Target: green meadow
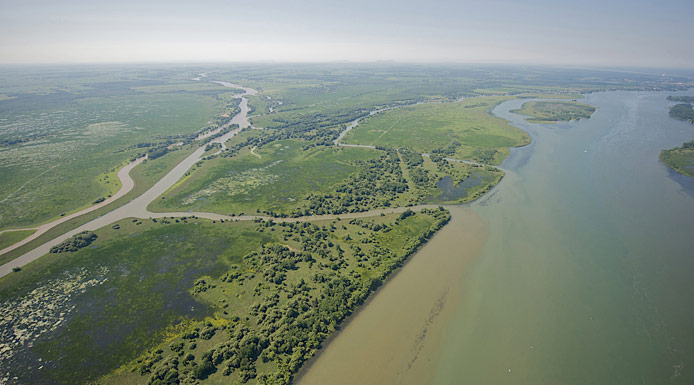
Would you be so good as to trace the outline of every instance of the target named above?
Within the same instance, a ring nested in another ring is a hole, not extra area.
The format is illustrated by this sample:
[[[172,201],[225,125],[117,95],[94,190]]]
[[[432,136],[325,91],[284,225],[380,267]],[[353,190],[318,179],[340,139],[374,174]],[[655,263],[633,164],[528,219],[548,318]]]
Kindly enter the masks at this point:
[[[349,148],[335,148],[315,147],[304,150],[305,142],[294,140],[279,140],[266,145],[251,153],[249,148],[232,158],[220,157],[205,161],[201,166],[165,193],[149,207],[155,211],[187,210],[215,212],[229,214],[254,213],[258,210],[278,212],[288,212],[302,205],[305,197],[310,193],[330,193],[335,185],[359,169],[353,162],[376,158],[378,154],[373,150]]]
[[[178,136],[192,134],[211,123],[230,101],[227,97],[231,90],[216,84],[154,79],[144,74],[132,73],[122,74],[132,79],[114,82],[106,72],[92,77],[77,77],[59,74],[50,82],[43,79],[32,85],[28,80],[23,88],[13,85],[12,79],[0,77],[8,81],[0,89],[12,92],[13,99],[0,101],[0,210],[0,229],[24,227],[40,224],[89,206],[98,198],[106,198],[120,189],[116,174],[117,169],[146,149],[137,145],[162,143]],[[49,84],[60,84],[61,88],[42,88]]]
[[[0,249],[3,249],[24,239],[29,236],[35,232],[35,230],[21,230],[19,231],[8,231],[0,234]]]
[[[498,164],[509,154],[508,147],[521,146],[529,143],[530,139],[526,134],[501,119],[489,114],[492,108],[510,97],[481,97],[466,99],[460,102],[423,104],[391,110],[377,114],[364,120],[343,139],[345,143],[398,148],[407,148],[424,153],[445,152],[451,157],[478,161],[483,163]]]
[[[40,236],[24,245],[0,256],[0,263],[5,263],[60,235],[112,210],[128,202],[143,193],[152,186],[155,182],[161,178],[172,168],[190,154],[193,148],[197,148],[189,145],[155,159],[145,161],[133,169],[130,174],[136,184],[131,191],[111,204],[91,212],[57,225]],[[15,243],[20,240],[18,239],[11,243]],[[0,237],[4,236],[4,232]]]

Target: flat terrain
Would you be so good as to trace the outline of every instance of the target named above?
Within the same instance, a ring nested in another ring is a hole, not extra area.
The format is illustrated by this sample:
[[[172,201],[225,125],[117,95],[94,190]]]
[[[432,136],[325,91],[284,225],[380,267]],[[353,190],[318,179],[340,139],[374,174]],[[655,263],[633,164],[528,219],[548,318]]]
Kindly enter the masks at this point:
[[[436,210],[412,215],[390,215],[365,219],[292,224],[260,222],[213,222],[193,218],[169,220],[125,220],[97,231],[98,237],[91,246],[72,253],[53,255],[38,269],[31,266],[0,281],[2,342],[12,350],[2,350],[3,366],[12,370],[42,366],[41,370],[23,371],[22,382],[81,382],[91,380],[135,358],[146,346],[149,352],[117,372],[106,381],[112,383],[143,383],[175,374],[180,380],[210,377],[213,382],[256,382],[253,378],[267,376],[285,383],[326,337],[422,242],[448,219],[448,212]],[[28,337],[32,338],[32,346],[21,342]],[[202,371],[205,361],[210,361],[212,366]],[[234,346],[233,337],[243,344]]]
[[[229,158],[219,157],[206,162],[150,206],[153,211],[185,211],[189,210],[215,212],[228,214],[255,213],[258,209],[280,213],[288,213],[304,205],[304,198],[311,193],[328,193],[334,190],[336,185],[359,169],[354,161],[374,159],[379,156],[377,152],[372,150],[345,148],[314,148],[307,150],[301,149],[307,143],[294,140],[275,141],[252,152],[248,149],[238,156]]]
[[[483,163],[499,164],[508,154],[508,147],[521,146],[529,143],[529,137],[521,131],[489,113],[495,105],[509,99],[508,97],[480,97],[467,99],[460,102],[423,104],[391,110],[375,115],[364,120],[344,138],[343,143],[399,148],[409,148],[415,151],[427,153],[442,153],[454,158],[474,160]]]
[[[50,84],[62,84],[62,89],[44,89],[38,85],[21,88],[12,87],[9,78],[0,89],[13,90],[15,98],[0,101],[0,195],[0,229],[28,227],[57,218],[62,214],[73,212],[90,205],[97,199],[108,197],[120,188],[115,177],[116,169],[136,155],[155,145],[168,142],[181,135],[189,135],[213,123],[216,116],[224,112],[226,104],[224,97],[231,89],[215,84],[175,84],[151,85],[164,82],[138,78],[133,74],[123,74],[132,77],[131,81],[114,82],[104,74],[91,79],[57,74]]]
[[[687,176],[694,177],[694,142],[688,142],[679,147],[662,151],[659,158],[667,165],[679,173]]]
[[[585,119],[590,118],[597,108],[587,104],[574,101],[532,101],[523,104],[521,108],[513,111],[512,112],[528,116],[532,118],[527,120],[537,123],[552,123],[560,121],[567,121]]]
[[[691,103],[681,103],[670,107],[669,114],[671,117],[676,119],[681,120],[687,121],[694,124],[694,109]]]
[[[35,232],[35,230],[21,230],[19,231],[10,231],[4,232],[0,234],[0,249],[2,249],[13,244],[22,240],[29,236]]]
[[[413,251],[449,219],[445,209],[382,215],[362,212],[379,208],[469,202],[488,192],[505,175],[497,166],[508,156],[510,147],[529,144],[529,136],[489,113],[501,101],[525,97],[577,97],[580,93],[619,88],[681,87],[682,79],[594,71],[541,69],[530,71],[501,67],[366,65],[236,65],[224,67],[59,67],[48,69],[0,68],[0,229],[31,227],[91,205],[119,189],[116,172],[133,157],[147,153],[151,158],[133,169],[134,190],[107,206],[66,222],[0,258],[0,264],[12,260],[136,198],[205,142],[194,139],[224,125],[242,109],[234,89],[213,81],[231,82],[260,91],[248,97],[252,126],[223,144],[212,145],[178,182],[149,206],[160,212],[195,210],[221,214],[265,215],[278,221],[210,221],[179,213],[176,218],[121,220],[95,231],[95,242],[75,252],[49,253],[0,279],[0,383],[199,383],[289,383],[293,375],[366,299]],[[338,147],[334,141],[357,117],[363,120],[341,142],[371,145],[377,148]],[[29,232],[0,234],[0,245],[14,244]],[[332,214],[335,219],[318,222],[311,215]],[[344,219],[348,213],[362,213],[360,219]]]
[[[246,146],[236,155],[228,157],[217,157],[204,161],[193,169],[190,174],[152,203],[148,209],[155,212],[190,211],[223,213],[229,215],[253,214],[258,213],[276,216],[297,216],[347,213],[386,207],[393,207],[425,203],[460,203],[470,201],[487,191],[499,181],[503,173],[495,168],[448,161],[438,155],[424,157],[410,150],[393,151],[348,147],[309,147],[304,140],[277,140],[258,148]],[[451,183],[443,190],[439,184],[444,178]],[[243,141],[240,137],[230,142]]]

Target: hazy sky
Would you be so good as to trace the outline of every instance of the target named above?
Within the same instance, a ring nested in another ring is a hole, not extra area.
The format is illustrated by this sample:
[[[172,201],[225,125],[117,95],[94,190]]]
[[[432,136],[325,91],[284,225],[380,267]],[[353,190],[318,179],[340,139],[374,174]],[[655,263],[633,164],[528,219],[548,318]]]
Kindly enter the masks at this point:
[[[647,66],[694,68],[694,0],[520,0],[394,1],[364,0],[322,1],[289,0],[277,1],[253,0],[238,1],[124,0],[0,0],[0,63],[55,62],[132,62],[155,61],[215,62],[222,61],[361,61],[392,60],[414,62],[456,62]]]

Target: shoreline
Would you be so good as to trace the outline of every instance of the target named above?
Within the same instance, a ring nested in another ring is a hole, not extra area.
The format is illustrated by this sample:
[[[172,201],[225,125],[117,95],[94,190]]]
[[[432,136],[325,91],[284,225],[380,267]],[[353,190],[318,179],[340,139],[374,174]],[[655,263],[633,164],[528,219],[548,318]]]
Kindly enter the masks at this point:
[[[303,365],[293,378],[292,384],[308,385],[329,383],[334,384],[368,383],[383,384],[384,379],[375,378],[377,373],[368,371],[368,363],[380,369],[379,358],[388,358],[380,364],[394,366],[392,374],[398,374],[404,378],[419,378],[410,383],[421,383],[432,376],[431,360],[424,360],[422,356],[431,357],[433,348],[440,339],[452,314],[449,304],[458,300],[454,293],[460,291],[452,288],[460,284],[459,279],[467,270],[467,266],[478,256],[488,237],[488,224],[466,204],[444,206],[451,214],[451,219],[429,239],[404,260],[402,266],[389,275],[382,285],[323,342],[320,349]],[[373,349],[359,355],[351,354],[353,345],[364,345],[355,342],[354,333],[371,342],[374,333],[382,342],[378,345],[384,352]],[[365,378],[354,379],[354,374],[336,374],[336,369],[330,363],[342,363],[344,359],[360,362],[346,366],[365,369],[359,374]],[[449,241],[461,239],[460,229],[466,230],[462,237],[467,245],[456,257],[439,251]],[[389,329],[383,333],[376,333],[380,328],[370,328],[375,325]],[[392,344],[403,345],[404,349],[388,349]],[[404,334],[392,331],[403,327],[409,331]],[[413,317],[411,309],[423,310]],[[412,306],[412,301],[418,301],[424,306]],[[407,317],[399,317],[398,312],[407,313]],[[411,340],[405,337],[414,337],[414,345]],[[345,356],[336,360],[335,355]],[[399,297],[400,301],[393,299]]]
[[[387,291],[393,291],[392,283],[400,279],[404,271],[417,268],[413,264],[418,256],[422,259],[424,251],[433,244],[437,238],[445,237],[459,221],[467,223],[471,221],[470,217],[462,218],[466,215],[475,217],[485,228],[484,239],[478,243],[479,247],[473,250],[465,249],[468,253],[465,265],[459,272],[461,277],[467,270],[467,265],[479,256],[489,237],[489,225],[470,207],[474,203],[486,206],[495,196],[508,171],[504,166],[516,151],[533,147],[534,141],[531,134],[519,127],[515,127],[527,134],[530,139],[528,143],[510,148],[511,153],[500,165],[495,166],[504,172],[504,176],[488,191],[469,202],[456,205],[442,205],[452,214],[449,222],[435,233],[426,243],[422,245],[409,256],[398,270],[392,273],[374,293],[352,314],[345,321],[340,327],[321,344],[322,348],[315,353],[313,357],[304,364],[293,378],[291,383],[301,385],[319,385],[326,382],[327,377],[319,381],[309,376],[321,376],[312,372],[322,369],[316,365],[323,365],[321,360],[327,360],[328,349],[341,349],[333,346],[340,344],[339,339],[345,339],[344,335],[348,332],[348,328],[356,322],[367,312],[374,311],[373,303]],[[445,305],[450,302],[457,303],[460,299],[455,295],[463,290],[448,290],[452,287],[457,287],[462,282],[454,282],[447,288],[444,296],[435,299],[434,306],[441,305],[440,311],[435,315],[431,310],[433,317],[426,327],[419,350],[428,351],[429,363],[432,357],[441,353],[432,350],[443,337],[443,333],[454,312],[450,306]],[[428,367],[419,369],[417,380],[409,379],[411,384],[424,383],[430,383],[433,379],[433,367]],[[475,238],[473,234],[480,235],[477,231],[465,228],[458,238]],[[408,363],[408,371],[417,363],[418,353],[414,360]],[[493,111],[501,102],[488,111],[489,115],[497,116]],[[353,378],[347,377],[345,385],[355,382]],[[342,378],[334,375],[329,383],[334,383],[334,378]],[[434,321],[438,321],[438,327],[434,327]],[[384,383],[375,380],[374,385]],[[355,381],[363,384],[369,382]],[[391,378],[391,382],[395,382],[395,378]]]

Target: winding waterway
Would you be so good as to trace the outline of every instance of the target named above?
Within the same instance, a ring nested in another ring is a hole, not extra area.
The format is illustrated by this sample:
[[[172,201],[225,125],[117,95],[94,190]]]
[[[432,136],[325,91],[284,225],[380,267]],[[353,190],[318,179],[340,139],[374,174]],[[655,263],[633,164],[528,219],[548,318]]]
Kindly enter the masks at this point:
[[[668,118],[668,103],[665,92],[610,92],[587,95],[585,102],[599,107],[590,120],[549,125],[533,124],[510,112],[525,101],[515,100],[502,103],[493,112],[532,135],[532,145],[514,150],[504,165],[506,177],[488,196],[465,207],[452,207],[453,221],[438,234],[360,311],[301,376],[299,384],[622,384],[694,384],[694,290],[694,253],[690,247],[694,228],[694,181],[672,172],[658,160],[659,151],[694,139],[694,126]]]
[[[600,107],[590,120],[552,125],[533,124],[510,112],[525,101],[515,100],[502,103],[493,112],[531,134],[533,144],[514,151],[504,165],[506,177],[486,198],[464,207],[450,207],[454,217],[345,327],[303,374],[299,384],[386,384],[390,383],[483,384],[575,384],[694,383],[694,286],[690,276],[694,268],[694,255],[689,244],[694,226],[694,181],[674,173],[658,161],[658,152],[694,138],[694,126],[668,118],[666,92],[612,92],[589,95],[584,101]],[[204,146],[195,151],[144,194],[124,205],[0,267],[0,276],[47,253],[50,247],[81,231],[93,230],[127,217],[150,217],[191,214],[212,218],[230,218],[209,213],[150,213],[147,204],[177,182],[204,154]],[[249,127],[247,99],[242,97],[241,110],[232,120],[241,129]],[[237,133],[236,129],[213,141],[221,144]]]
[[[155,199],[180,180],[193,165],[202,159],[206,145],[203,145],[178,164],[168,173],[146,192],[124,205],[47,242],[0,267],[0,277],[10,273],[14,268],[23,266],[35,260],[48,253],[50,248],[80,232],[87,230],[92,231],[122,219],[130,217],[137,217],[141,218],[170,216],[172,213],[152,213],[147,210],[147,206]],[[242,130],[250,126],[247,117],[249,111],[247,95],[255,95],[257,90],[226,82],[216,82],[224,86],[245,91],[235,96],[242,98],[239,105],[240,111],[228,123],[208,135],[216,133],[234,124],[238,124],[238,127],[211,141],[211,143],[219,143],[224,147],[225,142]],[[10,246],[14,248],[32,240],[54,226],[67,220],[110,203],[130,190],[134,184],[127,173],[142,160],[138,160],[125,167],[119,174],[123,186],[117,195],[107,201],[61,219],[39,227],[39,231],[16,245]],[[189,213],[179,213],[183,216],[192,214]]]

